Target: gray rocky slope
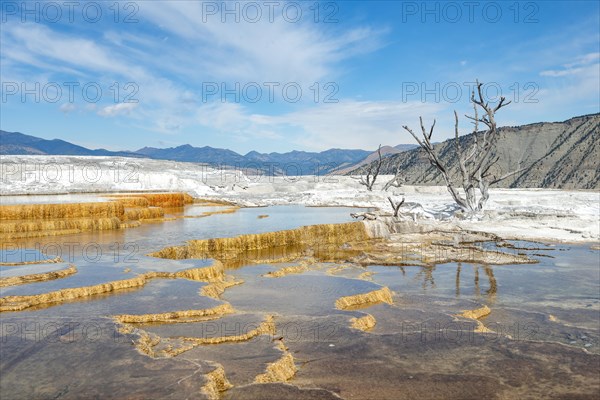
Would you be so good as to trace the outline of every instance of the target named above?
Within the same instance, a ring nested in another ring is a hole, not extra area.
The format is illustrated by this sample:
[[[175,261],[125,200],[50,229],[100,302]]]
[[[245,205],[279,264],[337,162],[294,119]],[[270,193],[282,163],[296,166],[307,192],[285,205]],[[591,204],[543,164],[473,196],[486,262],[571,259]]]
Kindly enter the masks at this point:
[[[600,189],[600,113],[572,118],[564,122],[538,123],[514,127],[503,127],[499,129],[497,145],[493,151],[492,157],[499,156],[499,160],[492,169],[495,176],[502,176],[508,172],[523,168],[521,172],[495,185],[497,187],[516,187],[578,189]],[[435,168],[431,166],[424,151],[419,148],[384,158],[380,174],[394,174],[399,164],[407,184],[432,185],[444,185],[441,177]],[[435,149],[449,168],[456,184],[460,183],[455,147],[455,138],[434,145]],[[473,140],[473,133],[459,137],[461,145],[465,149]],[[359,169],[350,173],[357,174]]]

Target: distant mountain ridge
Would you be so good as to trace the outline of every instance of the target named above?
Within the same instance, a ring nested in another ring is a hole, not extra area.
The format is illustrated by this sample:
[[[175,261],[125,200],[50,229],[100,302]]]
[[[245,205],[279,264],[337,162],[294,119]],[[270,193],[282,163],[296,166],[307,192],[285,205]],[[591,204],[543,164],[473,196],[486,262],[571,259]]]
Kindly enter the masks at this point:
[[[542,122],[520,126],[499,128],[498,146],[494,150],[492,156],[498,155],[501,159],[494,167],[494,174],[499,175],[519,168],[523,171],[499,183],[498,187],[529,187],[575,189],[600,189],[600,114],[591,114],[572,118],[562,122]],[[332,149],[320,152],[293,151],[285,153],[260,153],[252,150],[243,156],[231,150],[208,147],[195,147],[188,144],[170,148],[145,147],[135,151],[111,151],[103,149],[92,150],[58,139],[48,140],[16,132],[0,131],[0,155],[64,155],[146,157],[156,159],[201,163],[222,167],[239,168],[250,174],[257,173],[270,175],[357,174],[363,167],[377,158],[377,152],[362,150]],[[382,146],[383,163],[380,174],[394,174],[399,164],[407,184],[430,185],[443,185],[438,173],[429,163],[425,154],[417,145],[407,144],[394,147]],[[454,176],[458,173],[454,149],[454,139],[450,139],[433,145]],[[465,149],[473,138],[473,133],[459,137],[462,145]]]
[[[187,162],[203,163],[215,166],[239,168],[249,173],[259,173],[273,175],[295,175],[326,174],[334,169],[355,164],[367,157],[372,151],[353,149],[331,149],[321,152],[292,151],[285,153],[260,153],[256,151],[250,151],[245,155],[241,155],[231,150],[215,148],[209,146],[195,147],[188,144],[170,148],[163,148],[145,147],[135,151],[111,151],[103,149],[93,150],[58,139],[48,140],[16,132],[0,131],[0,155],[67,155],[102,156],[146,157],[156,159]]]
[[[521,172],[500,182],[494,186],[511,188],[522,187],[568,189],[600,189],[600,114],[592,114],[572,118],[563,122],[537,123],[514,127],[499,127],[497,146],[493,149],[491,157],[499,156],[499,160],[492,169],[492,173],[498,177],[512,171],[523,169]],[[430,165],[425,152],[421,148],[416,148],[384,159],[380,174],[394,174],[399,164],[407,184],[418,185],[445,185],[437,169]],[[455,138],[434,145],[436,152],[448,168],[455,184],[460,185],[458,164],[455,153]],[[473,140],[473,133],[459,137],[461,148],[466,149]],[[355,169],[347,174],[359,174],[361,169]]]
[[[350,165],[344,165],[337,168],[329,172],[331,174],[335,174],[342,175],[346,174],[351,171],[369,164],[370,163],[375,160],[379,157],[379,151],[374,151],[366,157],[354,164]],[[388,146],[382,146],[380,150],[382,157],[388,157],[392,155],[400,153],[404,151],[412,149],[417,147],[417,145],[402,144],[394,147]]]
[[[199,147],[195,147],[187,144],[176,147],[160,149],[162,148],[145,147],[138,150],[135,153],[143,155],[150,158],[169,160],[213,164],[235,165],[244,161],[244,157],[233,151],[225,149],[214,148],[209,146]]]
[[[94,156],[114,156],[137,157],[143,157],[133,152],[125,151],[117,151],[117,152],[100,149],[93,150],[58,139],[48,140],[16,132],[8,132],[0,130],[0,155],[71,155]]]
[[[179,147],[161,149],[145,147],[135,152],[151,158],[175,161],[207,163],[213,165],[237,167],[250,173],[258,172],[271,175],[288,175],[292,176],[299,175],[325,174],[342,165],[350,165],[356,163],[369,155],[371,151],[359,150],[331,149],[321,152],[292,151],[285,153],[260,153],[256,151],[250,151],[245,155],[241,155],[231,150],[214,148],[207,146],[199,148],[188,145],[177,146]]]

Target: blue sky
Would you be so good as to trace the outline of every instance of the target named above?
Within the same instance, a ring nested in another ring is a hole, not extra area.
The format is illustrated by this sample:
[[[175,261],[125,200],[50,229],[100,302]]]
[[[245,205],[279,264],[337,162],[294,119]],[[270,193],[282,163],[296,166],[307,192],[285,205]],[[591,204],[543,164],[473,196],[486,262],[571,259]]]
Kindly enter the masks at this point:
[[[123,1],[89,2],[29,2],[23,10],[20,2],[3,1],[1,31],[1,129],[48,138],[59,138],[93,148],[134,150],[144,146],[169,147],[186,144],[229,148],[240,153],[303,150],[317,151],[333,148],[376,148],[378,144],[413,143],[401,125],[417,127],[419,115],[430,121],[437,117],[436,141],[452,136],[453,109],[461,115],[470,112],[469,98],[473,80],[484,81],[487,94],[493,99],[500,93],[514,102],[496,116],[500,125],[514,125],[545,121],[561,121],[577,115],[600,112],[600,3],[596,1],[471,1],[336,1],[269,2]],[[466,134],[470,124],[462,117],[461,127]]]

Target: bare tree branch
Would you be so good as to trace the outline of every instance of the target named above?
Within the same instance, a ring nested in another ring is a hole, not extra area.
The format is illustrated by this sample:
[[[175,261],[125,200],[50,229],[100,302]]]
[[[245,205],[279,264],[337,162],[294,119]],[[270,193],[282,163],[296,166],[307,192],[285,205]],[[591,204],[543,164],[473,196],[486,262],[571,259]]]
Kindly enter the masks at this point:
[[[384,185],[383,190],[383,191],[387,191],[390,187],[395,187],[399,188],[403,186],[404,181],[401,175],[401,170],[400,165],[397,165],[396,170],[395,176]]]
[[[458,192],[455,188],[447,172],[445,167],[437,155],[429,139],[427,132],[424,127],[422,119],[421,117],[420,120],[423,137],[423,141],[421,141],[411,129],[407,125],[402,127],[409,132],[417,141],[421,147],[425,150],[431,165],[437,168],[442,175],[448,189],[456,203],[463,208],[467,210],[468,206],[465,200]],[[433,128],[435,124],[435,120],[429,133],[433,133]]]
[[[528,168],[520,168],[520,169],[510,172],[507,173],[491,181],[489,184],[492,185],[510,177],[519,173],[527,169]]]
[[[474,116],[465,116],[473,122],[472,143],[466,154],[460,141],[458,113],[454,112],[455,151],[462,180],[463,197],[455,187],[447,168],[437,155],[431,143],[431,139],[435,124],[435,120],[428,133],[426,130],[422,118],[419,119],[422,133],[421,139],[407,126],[403,126],[415,139],[422,149],[426,151],[430,163],[440,172],[448,190],[457,204],[464,210],[470,213],[481,211],[484,207],[489,197],[489,186],[502,180],[521,172],[523,168],[505,174],[500,177],[492,176],[490,170],[499,160],[498,156],[494,157],[492,152],[498,139],[498,134],[495,116],[497,111],[511,103],[502,96],[496,106],[490,106],[489,102],[485,100],[482,89],[483,84],[476,80],[476,88],[471,94],[471,100],[474,110]],[[486,126],[481,133],[479,129],[479,122]],[[479,117],[478,108],[483,111],[483,115]],[[477,199],[476,189],[480,191]]]
[[[380,171],[382,163],[381,143],[377,151],[378,155],[378,159],[373,167],[373,163],[369,163],[367,167],[362,168],[363,173],[360,178],[359,183],[362,185],[366,186],[367,190],[371,191],[376,181]]]
[[[391,205],[393,210],[394,210],[394,217],[398,217],[399,210],[402,205],[405,201],[405,200],[404,196],[401,201],[397,203],[394,202],[391,197],[389,197],[387,198]]]

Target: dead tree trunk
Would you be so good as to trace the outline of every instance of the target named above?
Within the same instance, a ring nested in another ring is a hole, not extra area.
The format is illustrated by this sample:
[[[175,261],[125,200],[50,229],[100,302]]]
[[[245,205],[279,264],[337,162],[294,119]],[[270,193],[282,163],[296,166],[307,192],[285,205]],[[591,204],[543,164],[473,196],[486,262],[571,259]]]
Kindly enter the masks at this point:
[[[473,142],[467,152],[463,151],[460,141],[458,125],[458,114],[454,111],[455,121],[455,149],[461,176],[463,193],[457,190],[447,168],[437,155],[431,143],[431,139],[435,125],[435,119],[428,133],[420,117],[422,136],[422,140],[407,126],[402,127],[409,132],[426,152],[430,163],[440,172],[449,191],[455,202],[465,211],[471,214],[482,211],[489,197],[489,186],[517,173],[524,169],[520,169],[508,173],[500,177],[492,176],[490,169],[498,161],[499,157],[491,157],[492,150],[496,145],[498,134],[495,118],[495,113],[510,102],[505,102],[505,98],[501,97],[497,105],[493,108],[484,98],[482,92],[482,83],[476,82],[477,95],[473,92],[471,98],[474,110],[474,116],[465,116],[473,121],[474,126],[473,133]],[[485,124],[486,128],[483,132],[479,132],[479,123]],[[483,110],[483,117],[478,117],[478,108]],[[480,191],[478,197],[476,190]]]
[[[396,172],[394,177],[384,185],[383,190],[383,191],[387,191],[390,187],[395,187],[399,188],[401,187],[403,183],[403,179],[401,175],[401,169],[399,164],[396,168]]]
[[[405,199],[403,197],[402,200],[400,202],[396,203],[395,203],[391,197],[388,197],[388,201],[389,201],[394,211],[394,217],[398,217],[399,210],[403,203],[404,203]]]
[[[380,144],[377,152],[378,154],[378,160],[374,163],[369,163],[367,167],[362,168],[364,175],[361,175],[359,183],[362,185],[366,186],[367,190],[371,191],[377,179],[382,163],[381,146]]]

